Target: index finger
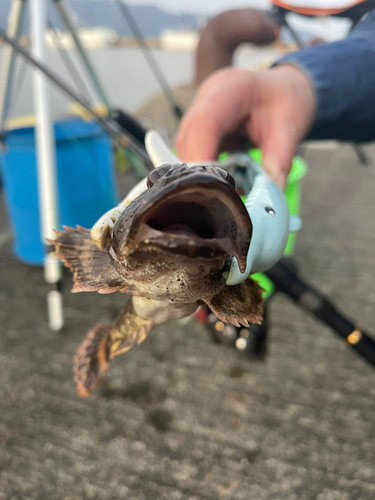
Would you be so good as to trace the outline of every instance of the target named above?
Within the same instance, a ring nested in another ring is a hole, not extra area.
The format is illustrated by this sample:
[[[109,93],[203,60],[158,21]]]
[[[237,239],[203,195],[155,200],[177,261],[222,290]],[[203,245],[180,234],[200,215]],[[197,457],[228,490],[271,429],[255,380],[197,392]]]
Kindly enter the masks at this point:
[[[176,144],[178,155],[183,161],[207,161],[216,159],[220,144],[225,137],[240,130],[245,120],[249,118],[250,112],[250,89],[244,82],[240,70],[223,70],[215,74],[204,82],[191,107],[185,115],[180,125],[176,139]],[[232,75],[226,75],[230,71]]]

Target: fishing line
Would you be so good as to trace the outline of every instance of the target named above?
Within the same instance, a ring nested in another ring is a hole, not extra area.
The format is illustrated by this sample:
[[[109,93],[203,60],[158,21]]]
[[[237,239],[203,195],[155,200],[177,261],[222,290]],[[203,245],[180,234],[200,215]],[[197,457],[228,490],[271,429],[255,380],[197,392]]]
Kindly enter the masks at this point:
[[[52,22],[48,16],[48,26],[53,31],[56,47],[63,62],[67,70],[79,91],[86,95],[90,94],[94,101],[95,99],[92,90],[87,84],[81,76],[73,60],[69,55],[66,49],[63,48],[61,41],[62,40],[61,33]],[[105,189],[96,174],[95,176],[97,163],[93,157],[91,149],[83,144],[82,138],[72,137],[67,134],[64,135],[61,129],[59,129],[59,134],[65,138],[69,137],[70,141],[74,141],[72,145],[75,149],[78,156],[81,156],[84,165],[85,156],[94,168],[88,169],[88,174],[101,190]]]
[[[145,58],[148,63],[151,70],[159,84],[166,99],[169,103],[172,109],[173,114],[174,114],[179,122],[183,115],[183,109],[178,105],[173,92],[166,79],[161,69],[152,53],[135,20],[126,4],[120,0],[115,0],[118,6],[122,15],[128,24],[136,41],[140,47]]]
[[[33,57],[30,53],[9,37],[4,30],[0,27],[0,37],[9,44],[28,61],[35,67],[39,69],[46,76],[67,94],[80,104],[93,116],[94,116],[103,129],[122,146],[130,150],[142,159],[144,166],[149,170],[153,170],[153,165],[143,145],[130,134],[124,130],[119,128],[118,123],[109,118],[105,118],[95,111],[85,97],[79,94],[68,84],[64,81],[53,71],[47,66]]]
[[[50,18],[48,18],[48,26],[51,28],[55,38],[56,47],[58,51],[60,56],[77,88],[79,90],[84,94],[89,95],[95,100],[95,97],[91,89],[84,80],[80,74],[72,59],[69,55],[67,51],[62,47],[61,40],[61,33],[52,22]]]
[[[92,101],[97,102],[97,100],[92,88],[88,85],[79,72],[73,58],[69,55],[68,51],[64,49],[61,43],[61,31],[54,26],[50,18],[48,18],[48,25],[53,30],[56,46],[63,62],[76,86],[81,93],[87,95],[91,95]],[[118,110],[109,109],[108,111],[110,115],[120,126],[131,134],[144,145],[144,133],[135,121],[125,113]],[[143,178],[147,173],[137,165],[131,164],[139,178]],[[80,140],[76,138],[77,147],[84,147]],[[95,166],[96,164],[95,160],[91,159],[92,164]],[[87,151],[87,154],[91,155],[91,152]]]

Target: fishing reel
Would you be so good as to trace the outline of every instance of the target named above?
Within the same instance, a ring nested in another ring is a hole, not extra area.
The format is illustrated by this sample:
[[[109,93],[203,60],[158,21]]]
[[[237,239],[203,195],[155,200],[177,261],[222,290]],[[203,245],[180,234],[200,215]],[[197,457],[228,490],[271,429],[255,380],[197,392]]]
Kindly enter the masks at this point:
[[[268,307],[266,302],[263,306],[263,318],[261,324],[251,324],[247,327],[242,326],[237,327],[229,323],[224,323],[220,320],[211,312],[207,306],[202,306],[195,314],[195,319],[205,327],[214,343],[220,344],[229,347],[234,347],[236,350],[253,359],[259,360],[263,360],[266,354],[267,348],[268,316]]]

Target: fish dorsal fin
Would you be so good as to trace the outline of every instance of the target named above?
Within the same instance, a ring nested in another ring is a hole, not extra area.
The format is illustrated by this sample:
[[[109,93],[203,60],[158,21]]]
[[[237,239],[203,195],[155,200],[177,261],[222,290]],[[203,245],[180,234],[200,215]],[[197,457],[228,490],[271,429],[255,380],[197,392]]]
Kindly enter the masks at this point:
[[[78,226],[74,228],[65,227],[64,231],[56,231],[56,240],[49,240],[49,243],[55,246],[56,250],[55,255],[59,258],[64,261],[65,266],[69,268],[73,273],[74,284],[72,292],[95,291],[102,293],[111,293],[117,291],[122,291],[129,293],[124,279],[116,270],[110,257],[107,252],[99,249],[91,239],[89,230]]]
[[[204,301],[215,315],[222,321],[231,323],[236,326],[242,325],[246,326],[250,323],[260,323],[263,315],[262,306],[263,301],[262,296],[262,288],[252,278],[248,278],[247,280],[239,284],[232,286],[227,285],[216,295],[212,299]]]
[[[145,144],[147,152],[155,168],[159,167],[161,165],[166,163],[168,164],[183,163],[179,158],[172,153],[170,149],[162,138],[159,133],[154,130],[151,130],[147,132],[145,139]]]

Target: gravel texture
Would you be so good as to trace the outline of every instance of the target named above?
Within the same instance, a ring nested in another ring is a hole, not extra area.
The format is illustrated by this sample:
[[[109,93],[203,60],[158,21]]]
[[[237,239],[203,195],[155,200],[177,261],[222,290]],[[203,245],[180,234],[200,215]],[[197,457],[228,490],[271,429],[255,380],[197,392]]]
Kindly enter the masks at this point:
[[[5,238],[0,250],[0,500],[113,500],[117,499],[138,500],[215,500],[219,498],[242,500],[372,500],[375,496],[375,371],[346,346],[329,330],[280,295],[272,302],[269,354],[264,362],[251,362],[233,349],[213,344],[201,325],[194,321],[184,326],[174,323],[158,327],[143,344],[115,361],[101,388],[88,399],[78,399],[72,379],[72,360],[74,352],[87,330],[99,321],[112,321],[127,298],[122,295],[70,294],[71,278],[64,273],[66,326],[61,334],[51,333],[46,325],[45,288],[41,269],[20,263],[12,254],[11,243]],[[303,221],[295,256],[303,276],[331,298],[350,317],[369,330],[375,331],[375,196],[375,166],[364,168],[359,166],[352,148],[345,146],[304,148],[310,170],[305,180],[302,213]],[[1,235],[8,231],[1,197]],[[366,151],[375,159],[375,147],[367,146]]]

